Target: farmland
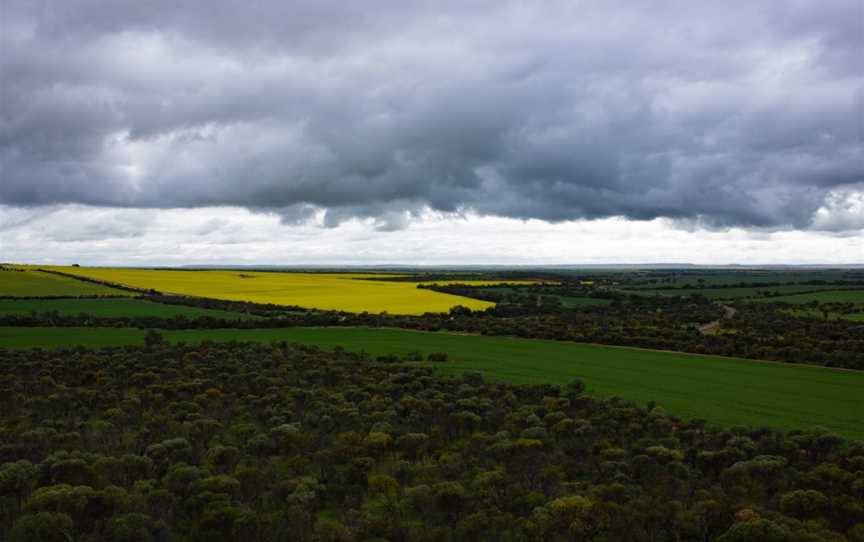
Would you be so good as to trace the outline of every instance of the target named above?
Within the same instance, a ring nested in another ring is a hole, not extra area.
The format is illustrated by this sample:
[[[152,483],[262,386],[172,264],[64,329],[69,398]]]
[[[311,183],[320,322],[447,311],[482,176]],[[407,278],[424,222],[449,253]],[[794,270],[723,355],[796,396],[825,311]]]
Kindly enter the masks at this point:
[[[649,288],[653,285],[662,285],[678,287],[709,288],[717,286],[732,286],[743,283],[770,286],[778,284],[788,284],[813,283],[817,281],[854,281],[862,279],[862,272],[857,270],[836,270],[832,269],[814,270],[746,269],[732,271],[720,269],[700,269],[698,270],[661,270],[626,272],[620,272],[617,277],[629,283],[637,284],[641,288]]]
[[[144,331],[133,328],[64,327],[0,327],[0,347],[11,349],[44,348],[58,348],[78,346],[83,346],[99,348],[110,346],[119,346],[143,343]]]
[[[52,281],[65,285],[64,297],[0,299],[0,435],[0,480],[23,480],[35,489],[21,501],[0,482],[0,509],[11,503],[13,516],[0,514],[0,540],[51,540],[41,534],[55,519],[94,540],[130,539],[121,529],[126,518],[158,540],[167,496],[185,519],[172,523],[186,540],[283,540],[302,530],[309,540],[398,539],[429,517],[428,506],[454,506],[489,519],[489,488],[502,495],[492,533],[521,514],[522,540],[536,539],[537,527],[524,522],[546,513],[586,493],[605,515],[639,509],[649,523],[662,502],[687,502],[671,511],[677,519],[685,506],[700,518],[702,503],[681,497],[687,492],[722,503],[723,533],[744,505],[781,518],[771,507],[788,502],[827,473],[850,479],[864,456],[853,439],[864,439],[864,334],[860,304],[848,303],[864,283],[852,275],[821,273],[825,284],[751,283],[729,279],[730,288],[707,288],[707,279],[688,277],[702,287],[644,293],[653,273],[569,275],[546,272],[421,270],[392,273],[121,269],[53,268],[128,289],[122,290],[34,270],[8,273],[7,290],[44,295]],[[68,494],[89,503],[118,502],[122,509],[94,523],[75,501],[51,516],[32,514]],[[835,483],[812,495],[852,503],[861,491]],[[802,302],[818,296],[819,305],[750,302],[776,290]],[[864,511],[850,519],[847,505],[833,520],[838,533],[864,521]],[[462,534],[439,539],[470,539],[477,523],[455,516]],[[778,468],[767,482],[740,475],[765,466]],[[317,517],[327,517],[362,537],[342,536]],[[629,519],[606,540],[628,540]],[[633,496],[619,504],[607,496],[621,487]],[[125,297],[79,297],[96,292],[122,293]],[[441,508],[431,524],[452,523]],[[735,296],[721,302],[692,292]],[[254,526],[233,518],[265,518]],[[675,528],[686,532],[690,519]]]
[[[826,313],[817,308],[802,307],[804,308],[799,308],[791,309],[787,312],[796,316],[804,316],[812,318],[826,319]],[[840,313],[827,310],[827,319],[843,319],[851,321],[864,321],[864,312],[854,313]]]
[[[549,299],[556,299],[564,308],[571,308],[608,305],[611,300],[585,296],[560,295],[548,294],[544,293],[547,287],[539,288],[529,288],[523,289],[511,287],[500,286],[493,288],[483,288],[479,291],[486,293],[512,295],[535,298],[537,295]]]
[[[182,316],[190,318],[203,317],[226,319],[248,318],[247,315],[232,312],[150,302],[145,300],[130,298],[104,299],[91,299],[55,299],[51,300],[37,299],[16,300],[6,299],[0,299],[0,316],[48,313],[55,313],[59,315],[70,315],[75,316],[81,314],[97,317],[150,317],[171,318],[177,316]]]
[[[697,294],[713,299],[726,299],[730,300],[750,298],[754,299],[777,300],[781,297],[765,297],[774,296],[778,293],[786,294],[790,297],[804,293],[808,293],[820,290],[835,290],[836,286],[788,285],[760,287],[749,287],[705,288],[643,289],[629,290],[633,293],[643,295],[682,296],[687,296]]]
[[[400,330],[343,328],[164,331],[167,340],[193,343],[207,340],[268,342],[285,341],[312,344],[329,349],[339,346],[355,351],[364,351],[372,355],[447,352],[452,361],[438,367],[447,374],[478,370],[490,378],[513,383],[548,383],[563,384],[577,378],[587,381],[589,392],[602,396],[619,396],[640,402],[655,401],[674,415],[705,419],[716,424],[745,424],[790,429],[823,426],[853,437],[864,437],[864,397],[859,393],[864,385],[864,373],[684,354],[540,340],[415,332]],[[74,329],[30,328],[0,328],[0,344],[11,348],[54,347],[82,344],[99,347],[142,343],[144,332],[140,330],[84,328]]]
[[[765,302],[779,302],[795,304],[805,304],[814,302],[825,303],[857,303],[864,304],[864,289],[850,290],[835,290],[824,291],[774,297],[757,300]]]
[[[0,270],[0,296],[5,297],[60,296],[92,296],[96,295],[109,296],[118,296],[129,295],[128,292],[57,275],[42,272],[32,269],[22,269],[16,270]]]
[[[494,305],[488,302],[417,288],[417,283],[376,280],[367,280],[389,276],[381,274],[207,271],[89,268],[63,268],[52,269],[80,276],[142,289],[153,289],[168,293],[240,301],[289,305],[320,309],[378,313],[384,311],[395,314],[420,314],[426,312],[446,312],[453,306],[462,305],[474,310],[481,310]],[[495,281],[468,281],[487,286]]]

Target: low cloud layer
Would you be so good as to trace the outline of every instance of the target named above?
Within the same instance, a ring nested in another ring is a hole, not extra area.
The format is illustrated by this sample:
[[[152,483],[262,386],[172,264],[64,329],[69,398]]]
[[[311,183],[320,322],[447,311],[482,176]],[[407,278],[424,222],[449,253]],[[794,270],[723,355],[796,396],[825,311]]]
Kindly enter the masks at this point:
[[[1,0],[0,203],[22,207],[74,203],[110,207],[171,208],[228,205],[279,213],[284,223],[301,223],[314,216],[329,227],[353,218],[373,219],[380,230],[401,229],[426,210],[552,221],[620,216],[643,221],[664,217],[704,226],[845,230],[864,227],[864,33],[861,1],[671,2],[374,2],[128,2]]]
[[[374,219],[346,221],[337,228],[321,228],[317,219],[298,225],[285,225],[275,216],[235,207],[163,210],[102,208],[73,205],[33,208],[0,207],[0,262],[10,259],[18,263],[103,265],[164,266],[196,264],[368,265],[383,264],[492,264],[515,265],[641,263],[755,264],[863,264],[864,236],[808,231],[755,232],[741,228],[718,231],[672,227],[666,219],[638,222],[614,218],[553,224],[538,220],[522,220],[468,214],[459,219],[426,213],[410,227],[382,235],[376,231]]]

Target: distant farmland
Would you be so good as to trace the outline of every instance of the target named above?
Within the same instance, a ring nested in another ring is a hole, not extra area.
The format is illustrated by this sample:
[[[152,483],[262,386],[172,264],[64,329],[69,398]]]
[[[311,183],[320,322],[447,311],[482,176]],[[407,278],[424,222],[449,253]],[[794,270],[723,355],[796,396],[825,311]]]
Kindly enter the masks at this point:
[[[798,304],[804,304],[816,301],[822,303],[864,303],[864,289],[850,290],[834,290],[814,292],[804,294],[788,295],[762,299],[758,300],[764,302],[780,302]]]
[[[583,296],[577,297],[557,295],[540,292],[536,293],[516,288],[500,287],[483,289],[482,292],[513,294],[532,297],[539,295],[546,298],[556,298],[564,308],[575,308],[593,306],[602,306],[610,304],[611,300],[607,299]]]
[[[97,317],[152,317],[171,318],[177,316],[184,316],[188,318],[205,317],[224,319],[242,319],[254,317],[242,313],[152,302],[133,298],[119,298],[117,299],[56,299],[48,300],[34,299],[20,300],[0,299],[0,316],[51,313],[56,313],[62,316],[76,316],[80,314]]]
[[[605,396],[619,396],[642,403],[653,400],[674,415],[703,419],[720,424],[742,424],[790,429],[804,429],[823,426],[853,438],[864,438],[864,394],[864,373],[794,365],[552,341],[361,328],[294,328],[290,329],[233,329],[166,331],[164,336],[171,341],[284,341],[314,344],[326,348],[341,346],[354,351],[364,351],[372,355],[447,352],[453,361],[436,366],[446,372],[480,371],[490,378],[515,383],[566,383],[578,377],[586,382],[590,393]],[[133,329],[75,328],[0,328],[0,345],[17,348],[41,347],[67,347],[78,344],[97,346],[141,344],[145,331]]]
[[[818,308],[802,307],[788,310],[788,313],[797,316],[803,316],[820,319],[825,319],[826,315]],[[841,313],[828,311],[827,319],[838,319],[854,321],[864,321],[864,312],[854,313]],[[864,311],[864,307],[862,307],[862,311]]]
[[[645,295],[680,296],[687,296],[695,294],[700,294],[711,299],[742,299],[746,298],[772,300],[780,297],[765,297],[766,294],[773,294],[777,292],[791,295],[812,292],[820,290],[836,290],[837,286],[779,285],[781,286],[755,287],[702,288],[650,289],[634,289],[627,291],[631,293]]]
[[[130,295],[128,292],[57,275],[42,272],[32,269],[20,270],[0,270],[0,296],[9,297],[65,296],[88,296],[99,295],[122,296]]]
[[[289,305],[320,309],[378,313],[384,311],[394,314],[421,314],[425,312],[445,312],[454,306],[462,305],[478,311],[490,307],[493,303],[417,288],[417,282],[367,280],[391,276],[380,274],[264,272],[189,270],[118,269],[102,268],[77,268],[63,267],[52,269],[80,276],[142,289],[154,289],[162,292],[220,299]],[[443,281],[439,284],[458,282],[467,284],[488,285],[504,281],[467,281]]]

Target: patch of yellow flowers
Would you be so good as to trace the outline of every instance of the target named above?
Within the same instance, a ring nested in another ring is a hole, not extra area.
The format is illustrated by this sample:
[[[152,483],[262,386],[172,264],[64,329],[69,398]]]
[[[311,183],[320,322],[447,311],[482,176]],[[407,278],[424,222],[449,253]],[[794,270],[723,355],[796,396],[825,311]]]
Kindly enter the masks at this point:
[[[425,312],[447,312],[452,306],[462,305],[478,311],[490,307],[493,303],[416,288],[418,283],[369,280],[393,275],[345,273],[254,272],[242,270],[169,270],[112,268],[48,267],[46,268],[70,274],[141,289],[154,289],[160,292],[220,299],[289,305],[328,310],[379,313],[385,311],[392,314],[421,314]],[[439,284],[454,283],[480,285],[495,285],[505,281],[435,281]],[[534,281],[506,281],[511,283],[531,283]]]

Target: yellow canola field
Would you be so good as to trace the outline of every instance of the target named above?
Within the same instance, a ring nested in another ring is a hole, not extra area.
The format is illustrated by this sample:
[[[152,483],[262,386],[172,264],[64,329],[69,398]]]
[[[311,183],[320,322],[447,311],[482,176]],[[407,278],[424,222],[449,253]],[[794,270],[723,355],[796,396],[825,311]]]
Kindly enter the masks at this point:
[[[47,267],[65,273],[143,289],[153,289],[167,293],[231,300],[290,305],[328,310],[379,313],[383,311],[393,314],[421,314],[425,312],[444,312],[460,304],[477,311],[490,307],[493,303],[416,288],[417,283],[361,280],[392,275],[383,275],[340,273],[311,273],[190,270],[191,271],[109,268]],[[454,282],[465,284],[491,285],[505,281],[440,281],[439,284]],[[531,283],[534,281],[506,281],[511,283]]]

